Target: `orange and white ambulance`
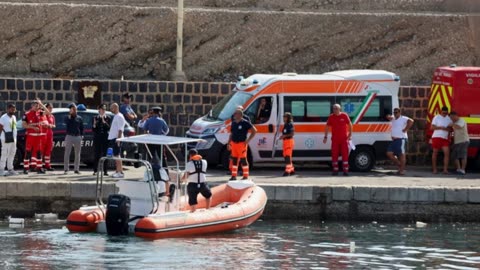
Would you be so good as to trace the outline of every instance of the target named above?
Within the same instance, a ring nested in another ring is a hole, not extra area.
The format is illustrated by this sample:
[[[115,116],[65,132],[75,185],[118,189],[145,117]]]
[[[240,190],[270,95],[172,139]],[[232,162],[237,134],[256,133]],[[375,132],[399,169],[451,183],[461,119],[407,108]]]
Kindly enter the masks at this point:
[[[398,96],[399,84],[399,77],[393,73],[379,70],[346,70],[325,73],[318,75],[300,75],[293,73],[287,73],[276,75],[255,74],[245,79],[241,77],[232,92],[224,98],[206,115],[196,120],[187,132],[187,137],[202,138],[206,141],[188,147],[196,147],[202,155],[211,164],[221,164],[227,168],[229,154],[226,148],[229,136],[228,128],[231,124],[231,117],[237,106],[243,106],[245,113],[258,130],[257,134],[249,145],[248,159],[256,166],[260,163],[282,161],[282,141],[278,139],[281,134],[281,129],[284,123],[282,115],[286,112],[292,112],[295,129],[293,158],[295,162],[310,162],[331,161],[330,142],[323,144],[325,126],[333,104],[340,103],[344,112],[348,113],[354,125],[352,140],[356,146],[350,155],[350,168],[359,171],[370,171],[377,160],[386,159],[385,153],[388,145],[391,140],[390,125],[385,116],[392,113],[392,109],[399,106]],[[261,102],[265,105],[260,109]]]
[[[450,111],[456,111],[460,117],[464,119],[467,124],[470,141],[468,152],[468,156],[475,168],[480,168],[480,67],[459,67],[452,65],[448,67],[438,67],[435,71],[433,76],[428,106],[426,131],[427,139],[431,144],[431,136],[433,132],[430,128],[433,117],[439,113],[442,107],[447,107]]]

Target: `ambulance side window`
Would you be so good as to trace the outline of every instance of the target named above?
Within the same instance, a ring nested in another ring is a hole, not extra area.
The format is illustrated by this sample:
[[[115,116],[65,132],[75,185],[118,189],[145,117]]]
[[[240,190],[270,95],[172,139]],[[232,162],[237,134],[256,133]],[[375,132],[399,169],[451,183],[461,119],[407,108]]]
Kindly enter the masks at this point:
[[[331,98],[327,97],[295,96],[288,96],[284,98],[284,112],[291,112],[293,117],[294,122],[325,122],[328,117],[330,113],[331,102]]]
[[[392,98],[389,96],[377,96],[370,104],[368,108],[364,113],[363,118],[359,121],[364,122],[382,122],[387,121],[385,117],[386,115],[391,113],[392,109]],[[342,110],[348,114],[352,120],[364,110],[364,108],[368,102],[366,100],[366,96],[356,96],[350,97],[337,97],[335,102],[341,104]]]

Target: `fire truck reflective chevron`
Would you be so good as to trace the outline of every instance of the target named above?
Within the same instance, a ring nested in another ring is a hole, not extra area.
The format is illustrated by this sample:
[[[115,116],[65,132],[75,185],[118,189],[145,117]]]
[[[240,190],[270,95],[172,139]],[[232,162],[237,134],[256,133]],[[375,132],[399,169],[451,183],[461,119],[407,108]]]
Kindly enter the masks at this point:
[[[446,85],[432,84],[431,90],[431,94],[428,106],[428,114],[427,121],[430,123],[434,116],[440,112],[442,107],[447,107],[451,112],[451,99],[453,96],[453,87]]]

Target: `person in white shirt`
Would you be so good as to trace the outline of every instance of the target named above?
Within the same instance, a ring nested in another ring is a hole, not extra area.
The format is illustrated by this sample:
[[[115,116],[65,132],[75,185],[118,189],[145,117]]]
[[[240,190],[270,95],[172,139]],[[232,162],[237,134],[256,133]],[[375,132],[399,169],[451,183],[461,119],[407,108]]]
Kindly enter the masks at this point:
[[[14,104],[9,104],[7,107],[7,112],[0,119],[0,136],[1,146],[0,169],[0,176],[8,176],[18,174],[14,171],[14,167],[13,163],[16,152],[17,132],[16,123],[17,125],[16,116],[15,118],[16,108]],[[7,167],[7,172],[4,171],[6,165]]]
[[[456,112],[452,111],[450,114],[450,117],[453,123],[449,126],[454,129],[454,143],[452,151],[452,155],[455,162],[456,168],[457,173],[461,175],[465,175],[467,171],[465,171],[467,164],[468,153],[468,149],[470,141],[467,125],[465,121],[461,118],[460,118]]]
[[[113,156],[119,158],[121,154],[121,143],[115,140],[122,138],[126,121],[123,115],[119,111],[119,106],[117,103],[113,103],[110,107],[111,111],[114,115],[111,125],[108,138],[109,142],[109,146],[113,149]],[[111,176],[114,178],[123,178],[124,176],[122,164],[122,160],[116,160],[116,172]]]
[[[388,115],[387,118],[391,123],[391,131],[392,141],[389,145],[387,151],[387,155],[398,167],[397,175],[405,175],[406,159],[406,146],[408,139],[407,131],[413,126],[414,120],[408,117],[401,115],[401,112],[399,108],[394,108],[393,115]]]
[[[187,189],[188,196],[189,198],[190,212],[195,212],[198,203],[197,201],[197,197],[199,193],[206,198],[206,209],[210,208],[212,194],[206,180],[207,161],[202,158],[202,156],[198,155],[198,151],[195,149],[191,149],[189,152],[190,161],[186,165],[186,172],[184,176],[184,180],[186,178],[188,182]]]
[[[441,149],[444,155],[443,166],[443,173],[448,175],[448,166],[449,162],[450,146],[449,135],[452,130],[450,126],[452,123],[452,121],[448,115],[449,111],[448,107],[443,107],[440,114],[435,116],[432,121],[431,128],[433,130],[432,141],[432,146],[433,150],[432,157],[432,165],[433,173],[436,174],[438,173],[437,168],[437,159],[438,153]]]

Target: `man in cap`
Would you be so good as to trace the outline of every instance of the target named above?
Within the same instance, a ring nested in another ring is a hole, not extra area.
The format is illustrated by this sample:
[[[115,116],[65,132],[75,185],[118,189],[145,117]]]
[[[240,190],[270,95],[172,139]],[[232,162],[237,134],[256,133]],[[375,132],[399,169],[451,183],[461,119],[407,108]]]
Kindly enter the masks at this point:
[[[151,108],[153,115],[147,119],[143,127],[145,131],[150,134],[157,135],[167,135],[169,131],[169,128],[165,120],[161,117],[161,113],[162,109],[158,106]],[[152,152],[152,158],[160,158],[161,152],[161,145],[149,145],[149,148]],[[163,167],[167,165],[163,162]],[[161,158],[165,161],[164,157]]]
[[[431,128],[433,130],[432,139],[432,146],[433,150],[432,157],[432,170],[434,174],[438,174],[437,167],[437,159],[438,153],[441,149],[444,155],[443,166],[443,173],[448,175],[448,166],[449,162],[450,146],[449,135],[451,131],[451,127],[452,121],[448,115],[449,110],[447,107],[443,107],[440,114],[437,115],[433,118]]]
[[[94,166],[93,165],[94,176],[97,172],[99,159],[105,156],[108,148],[108,136],[112,120],[110,116],[106,114],[106,104],[102,104],[98,106],[98,110],[99,114],[93,118],[93,124],[92,124],[94,136],[93,144],[94,144],[95,153]],[[107,164],[104,164],[104,175],[108,176],[107,169]]]
[[[133,126],[136,120],[137,120],[137,116],[130,104],[131,100],[133,97],[133,95],[128,94],[130,93],[125,93],[122,97],[123,104],[120,107],[120,111],[123,115],[125,119],[129,124]]]
[[[37,168],[37,159],[39,158],[41,162],[41,157],[39,157],[41,149],[41,136],[42,130],[40,126],[39,120],[38,113],[39,108],[38,101],[33,101],[31,104],[31,109],[23,115],[22,120],[22,125],[26,130],[25,134],[26,138],[24,156],[24,168],[23,173],[27,175],[31,165],[33,169]],[[45,173],[43,169],[42,169],[37,171],[40,173]]]
[[[64,173],[67,174],[69,170],[69,164],[70,160],[71,148],[74,147],[74,170],[75,174],[80,174],[79,170],[80,164],[81,148],[81,144],[84,134],[84,130],[83,119],[77,115],[77,107],[73,102],[67,106],[70,110],[69,115],[64,118],[64,122],[66,126],[65,150],[64,155]]]

